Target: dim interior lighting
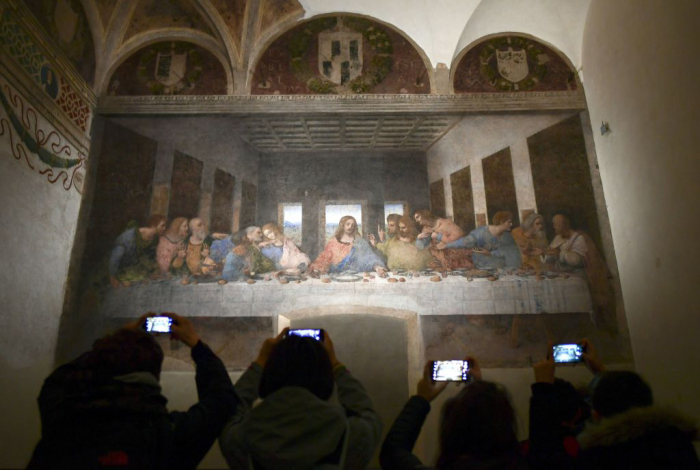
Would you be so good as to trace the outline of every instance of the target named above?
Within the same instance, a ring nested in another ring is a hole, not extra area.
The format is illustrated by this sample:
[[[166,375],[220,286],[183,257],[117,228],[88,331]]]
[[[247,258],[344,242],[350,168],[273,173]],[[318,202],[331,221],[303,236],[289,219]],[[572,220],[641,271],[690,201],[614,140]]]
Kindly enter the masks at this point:
[[[601,132],[601,135],[604,136],[611,133],[611,130],[608,122],[607,121],[603,121],[600,128]]]

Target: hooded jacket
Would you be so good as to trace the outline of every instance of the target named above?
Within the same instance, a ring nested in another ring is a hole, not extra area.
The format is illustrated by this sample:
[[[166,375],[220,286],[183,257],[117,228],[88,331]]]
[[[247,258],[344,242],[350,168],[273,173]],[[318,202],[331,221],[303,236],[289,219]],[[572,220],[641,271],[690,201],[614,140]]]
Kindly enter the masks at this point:
[[[642,470],[646,469],[663,470],[700,470],[700,465],[691,441],[698,435],[695,425],[673,410],[653,406],[634,409],[603,419],[598,423],[588,422],[582,433],[577,437],[581,448],[576,459],[568,455],[563,447],[562,428],[558,419],[558,398],[551,384],[537,383],[532,386],[533,394],[530,403],[530,446],[529,459],[532,469],[561,470],[623,470],[627,469]]]
[[[238,400],[224,364],[201,340],[192,349],[191,354],[196,366],[196,381],[199,401],[185,412],[168,412],[158,379],[150,372],[137,372],[104,379],[85,366],[91,352],[57,369],[46,379],[38,401],[42,425],[42,437],[33,454],[27,469],[85,469],[115,467],[126,469],[194,469],[207,453],[228,418],[235,412]]]
[[[226,425],[220,437],[221,451],[232,469],[248,469],[253,461],[257,468],[295,470],[317,468],[337,468],[341,460],[343,469],[363,469],[368,464],[381,437],[381,423],[369,397],[360,382],[342,366],[334,371],[340,406],[320,399],[306,389],[299,387],[284,387],[271,394],[254,407],[262,374],[262,368],[254,362],[234,386],[243,403],[241,409]]]

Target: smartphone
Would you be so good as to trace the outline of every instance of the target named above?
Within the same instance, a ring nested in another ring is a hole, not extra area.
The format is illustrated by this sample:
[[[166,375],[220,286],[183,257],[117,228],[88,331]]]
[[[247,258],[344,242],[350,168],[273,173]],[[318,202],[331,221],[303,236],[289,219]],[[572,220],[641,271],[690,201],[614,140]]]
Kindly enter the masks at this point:
[[[574,343],[575,344],[558,344],[553,346],[553,358],[555,363],[578,363],[583,361],[582,356],[584,349],[582,345]]]
[[[467,381],[469,377],[468,373],[469,369],[469,365],[468,361],[460,360],[449,360],[447,361],[433,361],[433,369],[432,378],[434,382],[458,382]]]
[[[291,329],[287,332],[287,336],[291,336],[308,337],[315,339],[319,341],[323,341],[324,337],[322,329]]]
[[[169,317],[165,316],[154,316],[147,318],[144,324],[144,328],[147,332],[156,333],[170,333],[173,320]]]

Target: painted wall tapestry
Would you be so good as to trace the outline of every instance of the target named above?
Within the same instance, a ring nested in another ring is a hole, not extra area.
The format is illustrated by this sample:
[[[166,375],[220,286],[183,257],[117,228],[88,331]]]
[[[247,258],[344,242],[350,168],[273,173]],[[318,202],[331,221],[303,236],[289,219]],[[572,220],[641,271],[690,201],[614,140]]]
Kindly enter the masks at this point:
[[[117,68],[110,80],[108,94],[113,96],[118,95],[215,95],[226,94],[227,86],[227,77],[222,64],[210,51],[191,43],[174,41],[167,41],[150,45],[136,52]]]
[[[25,3],[29,8],[47,33],[54,41],[88,84],[93,84],[96,62],[92,34],[80,0],[25,0]]]
[[[55,68],[18,22],[11,10],[0,10],[0,45],[4,50],[21,68],[46,94],[62,111],[75,126],[87,135],[90,129],[92,114],[90,106],[64,77],[56,73]]]
[[[339,16],[314,19],[295,27],[274,41],[263,54],[255,69],[251,94],[341,94],[396,93],[425,94],[431,93],[427,68],[419,53],[402,35],[390,28],[368,19],[351,16]]]
[[[535,91],[564,91],[577,89],[576,74],[558,53],[536,40],[516,35],[511,35],[489,39],[474,46],[463,56],[457,66],[454,75],[454,93],[473,93]]]
[[[82,193],[84,181],[86,156],[69,143],[65,137],[55,130],[43,116],[36,110],[0,75],[0,142],[9,147],[14,158],[19,161],[24,161],[30,169],[46,177],[47,181],[52,184],[58,183],[66,190],[73,188]]]

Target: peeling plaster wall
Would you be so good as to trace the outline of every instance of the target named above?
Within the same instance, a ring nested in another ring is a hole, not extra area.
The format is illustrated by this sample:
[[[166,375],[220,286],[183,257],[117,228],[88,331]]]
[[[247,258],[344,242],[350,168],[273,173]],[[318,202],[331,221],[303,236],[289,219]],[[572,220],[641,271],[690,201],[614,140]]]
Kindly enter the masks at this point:
[[[700,3],[688,0],[675,2],[623,0],[615,1],[593,0],[586,25],[583,46],[583,64],[586,71],[586,91],[593,128],[597,128],[602,121],[608,121],[613,132],[605,136],[596,131],[594,137],[618,260],[620,276],[637,370],[646,377],[652,386],[657,402],[673,404],[696,419],[700,419],[700,350],[697,345],[700,328],[700,291],[698,287],[698,263],[700,259],[700,210],[699,159],[700,137],[697,127],[700,117],[698,105],[700,64],[696,61],[698,32],[696,19],[700,14]]]
[[[50,185],[45,176],[29,168],[24,158],[14,159],[7,132],[15,132],[8,127],[0,140],[0,237],[5,268],[0,273],[0,298],[2,325],[0,329],[0,388],[2,395],[0,402],[0,415],[3,419],[0,428],[0,441],[4,450],[0,454],[0,468],[24,468],[40,435],[39,415],[36,402],[43,381],[51,369],[63,302],[64,292],[81,199],[80,194],[73,188],[66,191],[59,182]],[[39,114],[39,128],[46,130],[53,127]],[[29,158],[36,166],[35,156],[28,151]]]

